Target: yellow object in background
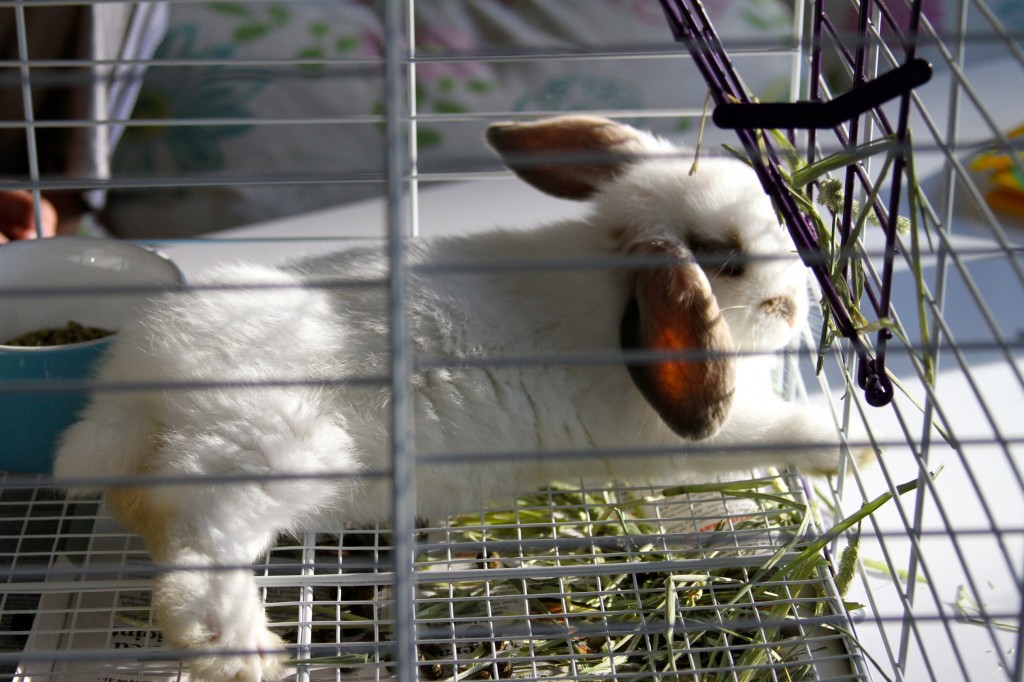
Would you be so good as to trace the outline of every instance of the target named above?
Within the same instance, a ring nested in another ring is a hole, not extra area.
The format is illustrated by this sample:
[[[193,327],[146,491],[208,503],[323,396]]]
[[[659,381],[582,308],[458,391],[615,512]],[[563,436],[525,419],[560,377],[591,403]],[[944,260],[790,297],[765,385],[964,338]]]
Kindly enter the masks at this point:
[[[969,167],[971,171],[981,173],[988,172],[988,183],[990,187],[984,193],[985,200],[993,210],[1024,218],[1024,178],[1009,154],[993,151],[987,151],[978,154],[970,160]],[[1007,133],[1010,139],[1024,136],[1024,124]],[[1017,152],[1017,157],[1020,164],[1024,164],[1024,153]]]

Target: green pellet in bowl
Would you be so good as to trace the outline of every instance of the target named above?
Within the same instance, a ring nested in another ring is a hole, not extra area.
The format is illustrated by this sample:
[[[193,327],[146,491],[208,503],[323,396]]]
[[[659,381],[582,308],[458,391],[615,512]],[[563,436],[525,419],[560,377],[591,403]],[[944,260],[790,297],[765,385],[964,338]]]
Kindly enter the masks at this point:
[[[4,342],[3,345],[21,347],[37,347],[65,345],[98,339],[113,335],[113,331],[97,327],[87,326],[72,320],[63,327],[37,329]]]

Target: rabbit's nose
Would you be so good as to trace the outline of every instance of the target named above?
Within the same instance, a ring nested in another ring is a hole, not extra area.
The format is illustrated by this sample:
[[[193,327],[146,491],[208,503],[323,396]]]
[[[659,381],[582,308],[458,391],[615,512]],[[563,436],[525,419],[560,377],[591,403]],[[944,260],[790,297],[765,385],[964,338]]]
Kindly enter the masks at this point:
[[[796,322],[797,307],[793,299],[787,296],[778,296],[773,298],[767,299],[761,302],[759,307],[768,314],[780,317],[786,321],[789,326],[794,326]]]

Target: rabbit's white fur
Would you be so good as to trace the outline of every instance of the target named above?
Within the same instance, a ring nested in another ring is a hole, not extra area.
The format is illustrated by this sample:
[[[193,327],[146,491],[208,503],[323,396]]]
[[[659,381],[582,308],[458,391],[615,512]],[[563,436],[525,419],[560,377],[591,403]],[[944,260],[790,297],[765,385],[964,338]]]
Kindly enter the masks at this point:
[[[705,158],[694,176],[669,143],[624,126],[577,117],[558,121],[606,125],[622,138],[615,151],[667,155],[647,160],[623,159],[612,176],[601,170],[589,217],[525,231],[499,231],[409,244],[409,344],[418,358],[444,360],[413,375],[414,451],[419,455],[473,454],[472,464],[421,464],[415,473],[419,516],[431,519],[538,488],[557,478],[665,482],[695,473],[791,463],[813,472],[834,471],[840,462],[839,442],[827,412],[783,402],[772,389],[773,352],[786,345],[803,323],[807,309],[807,274],[753,173],[738,160]],[[196,569],[165,572],[156,579],[156,610],[169,643],[205,655],[191,660],[193,675],[210,680],[267,680],[279,677],[281,641],[268,631],[248,566],[282,532],[387,519],[391,504],[388,478],[307,474],[386,472],[389,468],[388,383],[349,383],[351,377],[377,379],[388,376],[386,288],[379,286],[332,286],[339,281],[382,280],[388,267],[382,250],[361,249],[327,255],[282,268],[238,264],[213,273],[190,292],[165,295],[140,320],[121,330],[98,372],[100,381],[145,382],[145,390],[99,392],[63,440],[54,471],[62,481],[91,476],[176,475],[193,478],[188,485],[121,487],[108,491],[108,502],[120,519],[143,537],[158,564]],[[688,447],[642,396],[625,366],[603,363],[487,364],[486,359],[605,354],[620,348],[620,325],[638,274],[609,268],[438,271],[414,266],[450,263],[526,263],[554,258],[601,259],[629,254],[635,245],[720,243],[725,234],[753,258],[740,274],[682,265],[697,291],[720,309],[737,350],[734,396],[714,435]],[[649,447],[677,447],[674,456],[616,457],[610,452]],[[545,451],[601,451],[601,455],[578,464],[544,455]],[[202,484],[203,477],[241,474],[265,477],[243,482]]]

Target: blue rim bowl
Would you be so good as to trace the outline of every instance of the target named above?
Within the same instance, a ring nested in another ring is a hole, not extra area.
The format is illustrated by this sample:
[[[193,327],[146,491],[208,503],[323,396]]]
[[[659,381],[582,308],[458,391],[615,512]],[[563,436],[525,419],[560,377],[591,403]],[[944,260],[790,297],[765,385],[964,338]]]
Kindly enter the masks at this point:
[[[16,242],[0,246],[0,470],[18,473],[50,473],[53,454],[59,435],[74,422],[88,398],[88,380],[96,362],[115,336],[58,346],[26,347],[5,344],[33,330],[63,327],[69,320],[115,332],[159,291],[179,287],[185,279],[174,263],[154,250],[128,242],[80,237],[64,237]]]

